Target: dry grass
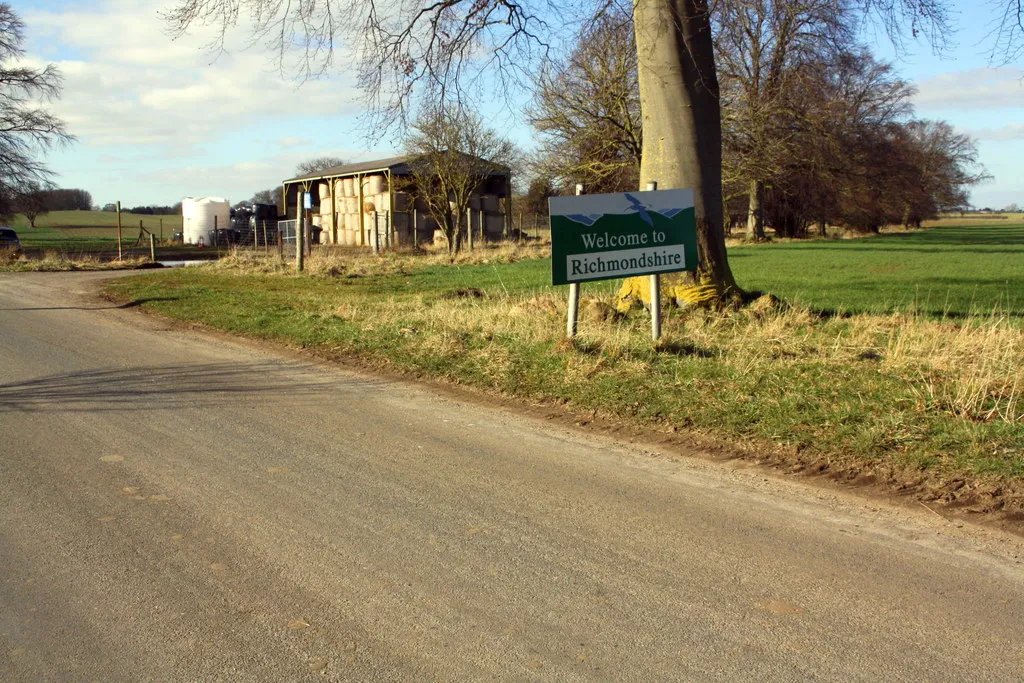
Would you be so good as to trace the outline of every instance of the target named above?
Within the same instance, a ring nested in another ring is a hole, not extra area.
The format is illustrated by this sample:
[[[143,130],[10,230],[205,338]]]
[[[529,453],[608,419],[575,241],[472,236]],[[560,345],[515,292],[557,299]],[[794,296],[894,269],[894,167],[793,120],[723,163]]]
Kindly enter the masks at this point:
[[[317,249],[305,259],[306,274],[318,277],[367,277],[408,273],[431,266],[450,265],[468,266],[506,264],[526,260],[546,258],[550,256],[550,243],[526,242],[490,244],[471,250],[465,250],[453,256],[440,246],[417,250],[412,249],[375,255],[363,248],[323,247]],[[243,273],[291,275],[295,273],[294,259],[290,257],[281,258],[275,253],[235,248],[225,257],[202,267]]]
[[[71,256],[64,253],[53,251],[48,251],[38,258],[26,256],[18,251],[10,250],[1,250],[0,255],[0,271],[15,272],[52,272],[116,270],[133,269],[147,262],[146,258],[130,258],[119,261],[103,260],[93,255],[87,254],[78,254]]]

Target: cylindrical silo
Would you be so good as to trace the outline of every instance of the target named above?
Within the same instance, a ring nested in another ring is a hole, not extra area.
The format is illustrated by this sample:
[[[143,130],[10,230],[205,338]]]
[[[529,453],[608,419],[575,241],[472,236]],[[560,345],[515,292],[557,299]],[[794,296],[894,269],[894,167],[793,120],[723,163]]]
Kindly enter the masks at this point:
[[[183,227],[183,243],[195,245],[202,244],[210,247],[214,242],[214,235],[215,229],[224,230],[230,230],[230,204],[227,199],[215,197],[207,197],[193,198],[189,197],[182,200]]]

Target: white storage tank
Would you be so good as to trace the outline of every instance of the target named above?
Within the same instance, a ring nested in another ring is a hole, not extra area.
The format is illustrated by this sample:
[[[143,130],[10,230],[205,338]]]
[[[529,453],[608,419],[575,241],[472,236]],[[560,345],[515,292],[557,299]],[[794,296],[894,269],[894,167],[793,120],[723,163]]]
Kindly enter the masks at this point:
[[[201,197],[197,198],[187,197],[182,200],[183,230],[183,240],[186,244],[211,246],[214,242],[214,229],[229,230],[231,226],[230,221],[230,204],[227,199],[216,197]]]

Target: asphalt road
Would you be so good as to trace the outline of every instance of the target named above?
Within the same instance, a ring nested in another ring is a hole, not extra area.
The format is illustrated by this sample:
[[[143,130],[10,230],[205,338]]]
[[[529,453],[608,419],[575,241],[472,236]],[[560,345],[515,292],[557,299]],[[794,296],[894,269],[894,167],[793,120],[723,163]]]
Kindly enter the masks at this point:
[[[994,532],[960,529],[923,509],[919,514],[719,464],[671,457],[458,400],[423,387],[345,372],[211,336],[170,329],[161,322],[85,297],[100,276],[87,274],[6,274],[0,278],[0,675],[3,681],[432,680],[1024,681],[1024,571],[1018,542]]]

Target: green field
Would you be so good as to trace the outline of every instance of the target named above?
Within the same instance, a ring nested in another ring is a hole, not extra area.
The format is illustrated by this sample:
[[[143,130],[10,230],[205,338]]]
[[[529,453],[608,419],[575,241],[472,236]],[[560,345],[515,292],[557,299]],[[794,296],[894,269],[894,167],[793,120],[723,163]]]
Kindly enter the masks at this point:
[[[1024,318],[1024,225],[942,226],[914,232],[885,234],[872,238],[794,241],[729,248],[729,259],[739,285],[746,290],[766,292],[826,314],[911,312],[938,317],[1002,314]],[[498,267],[468,270],[437,265],[417,270],[401,281],[377,283],[383,288],[414,291],[429,287],[497,287],[512,293],[550,288],[550,260],[516,262]],[[582,284],[584,295],[615,291],[617,280]]]
[[[24,216],[18,214],[10,224],[18,233],[23,246],[30,250],[47,250],[72,252],[88,252],[116,248],[117,234],[117,214],[112,212],[88,211],[55,211],[36,218],[37,228],[31,228]],[[126,243],[135,241],[138,236],[140,223],[159,238],[161,234],[161,220],[164,239],[170,239],[173,233],[181,230],[181,216],[143,216],[122,212],[122,238]]]
[[[782,298],[826,312],[869,312],[914,311],[931,315],[960,317],[972,314],[1004,313],[1015,316],[1024,316],[1024,224],[992,224],[936,227],[919,232],[888,234],[866,239],[824,240],[732,247],[728,255],[738,283],[745,289],[767,291]]]

